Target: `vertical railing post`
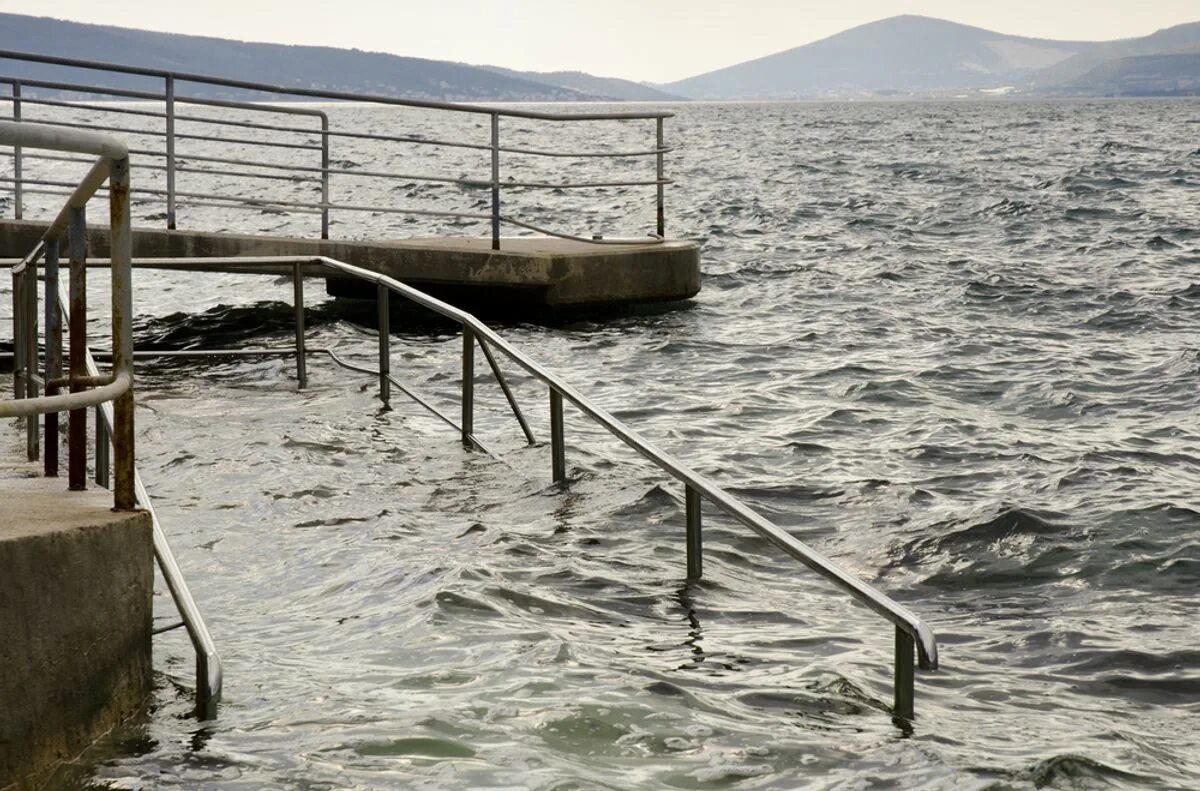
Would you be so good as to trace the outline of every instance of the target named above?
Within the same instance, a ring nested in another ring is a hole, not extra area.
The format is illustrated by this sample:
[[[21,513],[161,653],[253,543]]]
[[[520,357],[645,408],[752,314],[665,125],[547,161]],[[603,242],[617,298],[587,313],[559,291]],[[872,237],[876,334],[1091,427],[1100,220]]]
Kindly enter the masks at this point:
[[[491,222],[492,244],[492,250],[500,250],[500,219],[501,215],[500,194],[500,153],[499,130],[499,113],[493,112],[491,116],[491,180],[492,202]]]
[[[325,240],[329,239],[329,229],[330,169],[329,130],[328,116],[322,113],[321,118],[321,127],[322,131],[321,138],[322,155],[321,192],[321,238]]]
[[[38,327],[37,256],[29,260],[24,273],[25,289],[24,293],[25,305],[23,315],[26,326],[24,338],[26,345],[25,357],[27,378],[26,387],[26,397],[35,398],[39,396],[39,388],[35,377],[39,370],[38,361]],[[27,448],[28,461],[38,461],[40,454],[39,415],[31,415],[26,418]]]
[[[23,219],[23,151],[21,146],[14,146],[14,219],[19,220]],[[20,81],[13,81],[12,86],[12,95],[13,99],[12,116],[13,120],[19,123],[22,119],[22,90]]]
[[[130,382],[130,387],[113,401],[112,445],[113,449],[113,490],[114,508],[120,511],[136,509],[134,435],[134,368],[132,322],[133,318],[131,273],[132,247],[130,208],[130,182],[129,159],[125,158],[111,160],[109,164],[109,191],[111,247],[111,308],[113,331],[112,370],[115,376],[126,375]]]
[[[664,118],[656,118],[656,146],[657,152],[656,156],[657,222],[657,234],[659,238],[665,238],[664,176],[665,171],[664,162]]]
[[[62,376],[62,321],[58,303],[59,283],[59,238],[46,240],[45,255],[45,327],[46,342],[45,363],[45,378],[47,383]],[[60,415],[56,412],[50,412],[45,415],[44,475],[48,477],[57,477],[59,472],[59,429]],[[57,389],[47,384],[46,394],[56,395]]]
[[[305,344],[305,312],[302,267],[301,263],[294,263],[292,270],[296,359],[298,383],[299,390],[307,387],[306,353]]]
[[[95,475],[94,479],[97,485],[103,488],[110,488],[110,440],[107,425],[103,418],[102,407],[98,405],[94,408],[95,430]]]
[[[69,375],[73,380],[87,375],[85,356],[87,345],[86,241],[86,209],[82,206],[71,208],[68,236],[70,303],[69,352]],[[82,490],[86,488],[87,414],[86,407],[70,410],[68,432],[68,473],[70,490]],[[81,392],[84,387],[73,382],[70,386],[70,392]]]
[[[169,74],[165,76],[166,151],[167,211],[167,227],[171,230],[176,230],[176,182],[175,141],[175,83],[173,75]]]
[[[390,374],[390,291],[383,283],[377,283],[378,338],[379,348],[379,376],[380,398],[385,404],[390,406],[390,391],[391,387]]]
[[[687,579],[696,581],[702,577],[702,523],[701,500],[698,493],[693,487],[687,486],[685,492],[686,532],[687,568]]]
[[[14,272],[12,274],[13,318],[13,337],[14,357],[13,380],[14,398],[19,399],[25,398],[24,351],[25,353],[23,308],[24,304],[23,286],[24,288],[23,273]]]
[[[472,437],[474,432],[473,420],[474,412],[474,331],[469,327],[464,325],[462,343],[462,408],[461,423],[462,441],[464,445],[470,447],[473,443]]]
[[[552,479],[556,484],[566,480],[563,410],[562,395],[557,391],[551,388],[550,393],[550,419],[552,466]]]
[[[904,720],[911,720],[914,715],[914,664],[915,642],[911,635],[897,626],[895,632],[894,709],[894,716]]]

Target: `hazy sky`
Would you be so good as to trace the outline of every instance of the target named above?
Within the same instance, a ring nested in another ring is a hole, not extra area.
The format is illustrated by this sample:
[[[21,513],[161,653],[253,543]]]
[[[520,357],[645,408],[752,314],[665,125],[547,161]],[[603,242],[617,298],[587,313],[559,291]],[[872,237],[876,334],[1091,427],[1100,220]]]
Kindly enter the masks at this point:
[[[0,0],[2,11],[164,31],[283,43],[327,45],[530,70],[578,69],[600,75],[651,81],[678,79],[804,44],[879,18],[906,13],[939,17],[1007,33],[1049,38],[1112,39],[1144,35],[1169,25],[1200,20],[1199,0],[799,0],[344,0],[272,2],[268,0],[60,0],[50,3],[27,0]]]

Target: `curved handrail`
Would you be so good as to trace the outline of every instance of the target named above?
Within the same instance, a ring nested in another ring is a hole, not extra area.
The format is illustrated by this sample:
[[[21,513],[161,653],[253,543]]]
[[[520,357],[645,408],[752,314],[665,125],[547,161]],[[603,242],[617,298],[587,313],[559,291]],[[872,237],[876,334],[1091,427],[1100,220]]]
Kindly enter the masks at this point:
[[[117,374],[112,383],[84,391],[32,398],[0,400],[0,418],[13,417],[26,417],[56,412],[63,412],[95,406],[114,400],[132,388],[132,376],[125,371]]]

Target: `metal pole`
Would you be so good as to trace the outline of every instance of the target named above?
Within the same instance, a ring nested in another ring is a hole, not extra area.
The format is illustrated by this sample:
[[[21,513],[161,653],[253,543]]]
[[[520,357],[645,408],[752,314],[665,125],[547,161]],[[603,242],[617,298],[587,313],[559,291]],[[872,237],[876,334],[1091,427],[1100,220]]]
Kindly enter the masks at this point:
[[[130,211],[130,175],[128,157],[111,161],[109,165],[109,186],[111,253],[111,307],[113,330],[112,372],[116,375],[128,375],[131,387],[113,401],[113,431],[112,435],[114,478],[113,486],[114,508],[120,511],[133,510],[137,507],[135,490],[134,415],[134,356],[132,328],[133,314],[131,272],[132,246]]]
[[[176,229],[176,204],[175,193],[176,189],[175,136],[175,100],[174,75],[166,75],[165,80],[166,146],[167,214],[167,227],[172,230]]]
[[[46,335],[45,378],[47,382],[62,377],[62,328],[61,313],[58,306],[59,278],[59,240],[55,238],[46,241],[45,264],[45,313]],[[59,472],[59,412],[50,412],[45,415],[45,438],[44,473],[46,477],[57,477]],[[47,385],[47,395],[57,394],[57,389]]]
[[[329,140],[328,132],[329,128],[328,117],[322,113],[321,119],[322,129],[322,163],[321,192],[322,196],[321,221],[321,239],[329,239],[329,199],[330,195],[329,172],[330,163]]]
[[[657,235],[661,238],[665,238],[664,182],[664,119],[660,117],[656,121],[656,139],[657,143],[656,166],[657,192]]]
[[[699,580],[702,575],[702,523],[701,500],[697,491],[688,485],[685,492],[686,528],[687,566],[687,579],[692,580]]]
[[[103,488],[110,488],[110,468],[109,437],[106,423],[102,417],[101,409],[98,404],[95,410],[96,432],[95,482]]]
[[[30,398],[38,397],[39,389],[35,376],[39,369],[38,362],[38,308],[37,257],[30,260],[24,272],[25,288],[24,296],[26,301],[23,315],[26,326],[25,336],[26,350],[25,354],[27,378],[26,387],[26,395]],[[34,414],[26,417],[27,443],[27,456],[29,461],[37,461],[40,456],[39,416]]]
[[[474,384],[474,333],[472,329],[464,325],[463,330],[462,353],[462,441],[465,446],[471,446],[473,430]]]
[[[894,692],[894,715],[904,720],[911,720],[914,716],[914,662],[915,644],[911,635],[897,626],[895,632],[895,669]]]
[[[69,276],[70,280],[69,374],[72,379],[87,376],[85,353],[87,346],[86,237],[86,210],[83,206],[71,209],[68,233]],[[68,433],[68,473],[70,490],[82,490],[86,489],[87,413],[86,408],[70,410]],[[85,389],[82,385],[71,383],[69,392],[79,392]]]
[[[563,482],[566,478],[565,463],[563,409],[562,395],[557,391],[551,388],[550,395],[550,421],[552,452],[552,476],[555,483]]]
[[[500,250],[500,161],[499,138],[499,114],[494,112],[491,116],[491,160],[492,173],[491,177],[492,203],[491,229],[492,233],[492,250]]]
[[[477,340],[482,351],[504,393],[529,445],[536,445],[536,440],[498,364],[489,346],[481,336]]]
[[[383,402],[390,406],[390,391],[391,387],[390,376],[390,290],[381,282],[377,287],[378,336],[379,350],[379,375],[380,397]]]
[[[307,385],[306,352],[305,343],[305,312],[302,273],[302,265],[294,262],[292,276],[293,282],[295,341],[298,384],[299,389],[304,389]]]
[[[25,396],[24,356],[25,348],[24,338],[23,311],[24,299],[22,290],[24,286],[23,273],[18,273],[14,271],[12,275],[13,319],[13,338],[14,358],[13,379],[14,397],[22,400]]]
[[[21,146],[14,146],[14,218],[20,221],[23,217],[23,150]],[[22,120],[21,83],[15,80],[12,84],[13,107],[12,112],[13,120],[18,122]]]

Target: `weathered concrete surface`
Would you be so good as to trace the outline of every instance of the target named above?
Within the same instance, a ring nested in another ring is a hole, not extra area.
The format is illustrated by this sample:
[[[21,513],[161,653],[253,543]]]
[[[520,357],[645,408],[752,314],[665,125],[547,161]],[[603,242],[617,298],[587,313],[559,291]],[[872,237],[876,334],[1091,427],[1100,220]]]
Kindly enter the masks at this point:
[[[500,251],[492,251],[489,238],[423,238],[391,241],[351,242],[236,234],[140,229],[133,230],[134,258],[257,256],[290,255],[325,256],[381,273],[450,300],[475,305],[535,305],[555,309],[616,307],[659,302],[679,302],[694,296],[700,289],[700,247],[696,242],[681,240],[627,244],[595,244],[545,237],[515,237],[502,239]],[[31,251],[46,227],[44,223],[0,220],[0,257],[19,258]],[[108,256],[108,229],[101,227],[88,229],[91,256]],[[286,274],[290,267],[236,267],[240,271]],[[159,267],[227,272],[236,269],[178,264]]]
[[[65,479],[17,477],[35,466],[5,463],[0,484],[0,788],[4,791],[40,788],[60,762],[72,759],[100,735],[141,708],[150,690],[153,574],[152,529],[148,513],[113,513],[111,494],[106,491],[68,492]]]

